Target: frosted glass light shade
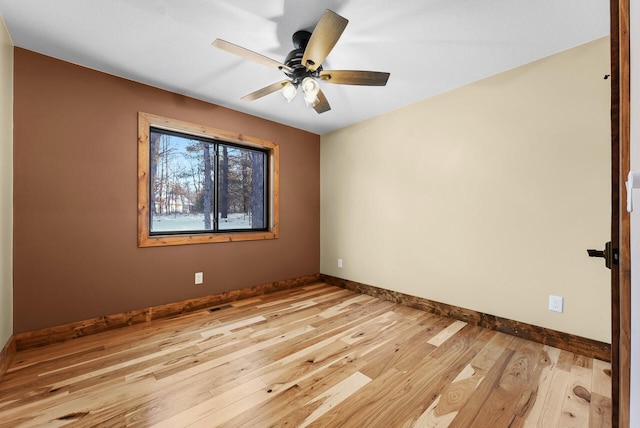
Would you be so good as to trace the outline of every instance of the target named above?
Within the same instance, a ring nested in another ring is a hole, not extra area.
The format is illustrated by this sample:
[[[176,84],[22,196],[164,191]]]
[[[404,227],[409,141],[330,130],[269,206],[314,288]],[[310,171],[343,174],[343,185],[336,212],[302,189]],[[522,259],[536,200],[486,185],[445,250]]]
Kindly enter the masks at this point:
[[[297,92],[296,88],[292,83],[288,82],[283,86],[282,92],[283,96],[287,99],[287,102],[291,102],[291,101],[295,96]]]
[[[310,77],[307,77],[303,79],[302,84],[302,88],[305,93],[306,94],[310,96],[312,95],[315,97],[319,91],[319,85],[314,79]]]

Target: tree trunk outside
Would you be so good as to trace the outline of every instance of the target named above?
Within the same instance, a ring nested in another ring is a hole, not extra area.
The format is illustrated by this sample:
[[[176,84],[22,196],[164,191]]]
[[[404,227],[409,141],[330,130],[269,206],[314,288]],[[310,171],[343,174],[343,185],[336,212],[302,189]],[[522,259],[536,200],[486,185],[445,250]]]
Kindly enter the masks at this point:
[[[226,219],[228,218],[228,204],[229,182],[229,168],[228,149],[226,146],[222,146],[223,152],[221,171],[219,179],[220,179],[221,190],[220,197],[220,214],[221,218]]]
[[[204,220],[204,227],[207,231],[212,229],[211,222],[211,210],[212,183],[211,166],[210,147],[208,143],[203,143],[204,153],[204,193],[203,198]]]
[[[252,167],[252,188],[251,199],[252,221],[252,228],[264,228],[265,197],[264,180],[264,154],[256,152],[252,152],[250,155]]]
[[[149,210],[154,214],[158,214],[156,205],[155,200],[155,190],[157,177],[156,176],[157,172],[158,152],[158,145],[160,134],[152,132],[150,136],[150,144],[151,148],[150,153],[150,163],[149,167],[150,171],[149,184],[150,182],[149,197]]]

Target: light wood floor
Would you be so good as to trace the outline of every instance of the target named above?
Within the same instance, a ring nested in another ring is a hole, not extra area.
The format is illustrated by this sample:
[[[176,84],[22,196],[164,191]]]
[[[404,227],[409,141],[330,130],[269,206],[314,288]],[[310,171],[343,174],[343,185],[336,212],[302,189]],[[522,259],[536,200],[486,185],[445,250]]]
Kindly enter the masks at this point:
[[[176,318],[116,330],[38,349],[19,352],[0,386],[0,426],[46,426],[271,427],[546,427],[611,427],[610,364],[563,351],[321,283],[236,302],[215,312],[199,311]]]

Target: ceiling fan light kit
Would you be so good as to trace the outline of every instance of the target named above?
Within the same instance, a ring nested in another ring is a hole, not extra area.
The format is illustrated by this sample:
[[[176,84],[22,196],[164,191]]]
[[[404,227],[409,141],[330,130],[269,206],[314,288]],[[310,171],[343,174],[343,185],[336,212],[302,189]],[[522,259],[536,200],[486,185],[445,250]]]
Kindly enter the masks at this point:
[[[309,106],[314,107],[319,101],[317,95],[320,89],[318,82],[311,77],[305,77],[302,82],[302,88],[305,94],[304,100]]]
[[[310,107],[314,107],[320,102],[317,96],[310,94],[305,94],[304,99],[306,104]]]
[[[319,86],[318,84],[313,78],[309,77],[305,77],[302,82],[302,87],[304,92],[309,95],[313,95],[315,97],[319,91]]]
[[[283,87],[282,89],[282,93],[289,104],[291,101],[295,96],[297,92],[297,90],[295,86],[290,82],[286,82]]]
[[[242,100],[253,101],[274,92],[281,91],[288,103],[297,95],[297,87],[301,87],[304,93],[304,98],[307,105],[314,108],[318,114],[331,110],[330,106],[316,79],[320,79],[328,83],[348,85],[385,86],[391,74],[384,72],[349,70],[323,70],[322,64],[339,39],[349,21],[327,8],[312,33],[303,30],[295,32],[292,38],[294,48],[282,63],[221,39],[217,39],[211,44],[218,48],[269,67],[283,71],[288,80],[275,83],[244,96]]]

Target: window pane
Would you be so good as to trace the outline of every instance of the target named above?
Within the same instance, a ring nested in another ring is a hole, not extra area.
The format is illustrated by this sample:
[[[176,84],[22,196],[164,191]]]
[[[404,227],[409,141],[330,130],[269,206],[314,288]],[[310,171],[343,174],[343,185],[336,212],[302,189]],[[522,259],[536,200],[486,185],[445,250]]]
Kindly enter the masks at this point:
[[[266,154],[261,151],[233,146],[219,145],[219,174],[218,226],[220,230],[266,229],[266,215],[267,203],[265,191],[265,184]]]
[[[212,231],[214,227],[212,216],[215,198],[214,185],[214,175],[215,148],[212,143],[157,130],[151,128],[150,139],[150,233],[201,231]]]

